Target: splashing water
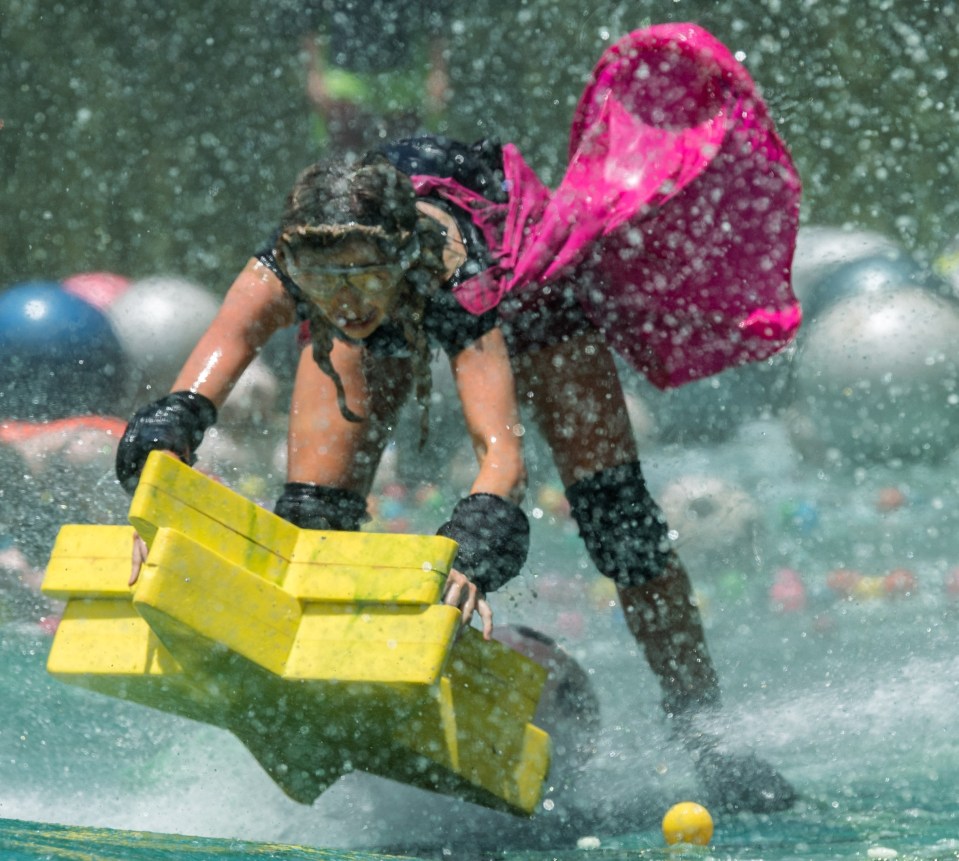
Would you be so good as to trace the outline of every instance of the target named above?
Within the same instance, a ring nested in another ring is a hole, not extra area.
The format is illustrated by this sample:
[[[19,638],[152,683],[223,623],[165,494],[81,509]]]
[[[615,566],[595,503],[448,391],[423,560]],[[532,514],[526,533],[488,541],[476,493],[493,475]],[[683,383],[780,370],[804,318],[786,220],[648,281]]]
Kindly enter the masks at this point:
[[[690,544],[691,570],[727,705],[714,730],[773,761],[795,785],[802,799],[795,809],[773,817],[718,815],[713,845],[728,858],[850,858],[887,850],[918,858],[956,858],[954,802],[959,780],[959,745],[955,743],[954,712],[959,696],[959,662],[954,631],[959,605],[949,590],[955,520],[953,470],[928,464],[832,476],[803,467],[774,421],[744,427],[727,444],[699,449],[657,448],[644,460],[654,491],[681,474],[709,474],[747,489],[759,513],[742,537],[748,548],[701,554]],[[63,686],[44,674],[49,634],[27,619],[0,628],[0,818],[337,847],[387,849],[415,854],[503,852],[526,859],[550,847],[584,857],[595,836],[601,848],[656,857],[662,845],[658,821],[670,805],[700,792],[690,764],[660,718],[657,686],[623,621],[611,588],[592,570],[556,497],[543,493],[533,504],[534,548],[526,575],[494,598],[499,622],[525,623],[558,639],[589,675],[599,696],[602,720],[593,755],[580,769],[552,775],[540,811],[528,822],[360,774],[346,776],[309,808],[285,798],[233,737],[218,730]],[[894,567],[914,572],[909,592],[898,594],[867,587],[841,594],[827,584],[840,566],[872,584]],[[797,572],[806,591],[804,603],[787,613],[768,597],[776,569],[787,564]],[[734,509],[691,505],[699,514],[740,529]],[[884,488],[906,488],[891,511]],[[816,517],[795,517],[797,502],[816,512]],[[413,527],[424,517],[411,509]]]

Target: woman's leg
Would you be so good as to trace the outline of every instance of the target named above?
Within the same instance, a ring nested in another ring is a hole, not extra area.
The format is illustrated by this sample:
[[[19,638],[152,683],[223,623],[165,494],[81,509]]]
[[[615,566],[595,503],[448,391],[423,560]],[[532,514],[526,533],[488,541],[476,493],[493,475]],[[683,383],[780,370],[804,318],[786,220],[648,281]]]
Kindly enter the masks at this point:
[[[668,542],[665,519],[646,487],[615,363],[607,345],[597,332],[585,332],[558,344],[514,357],[520,403],[529,406],[550,447],[585,544],[599,571],[615,580],[626,621],[661,685],[664,710],[684,742],[689,746],[713,799],[722,806],[769,811],[789,805],[794,797],[790,786],[758,759],[714,755],[715,739],[699,731],[695,715],[720,704],[720,688],[686,570]]]
[[[643,648],[649,663],[662,685],[666,712],[672,714],[719,700],[719,688],[686,572],[675,553],[649,545],[665,543],[665,523],[642,478],[635,441],[613,357],[598,332],[591,331],[514,359],[521,403],[529,405],[551,449],[586,545],[600,572],[615,579],[629,629]]]
[[[615,364],[608,347],[597,332],[590,330],[557,344],[514,356],[512,360],[517,384],[519,406],[531,408],[538,426],[550,447],[563,484],[568,486],[605,468],[635,461],[638,454]]]

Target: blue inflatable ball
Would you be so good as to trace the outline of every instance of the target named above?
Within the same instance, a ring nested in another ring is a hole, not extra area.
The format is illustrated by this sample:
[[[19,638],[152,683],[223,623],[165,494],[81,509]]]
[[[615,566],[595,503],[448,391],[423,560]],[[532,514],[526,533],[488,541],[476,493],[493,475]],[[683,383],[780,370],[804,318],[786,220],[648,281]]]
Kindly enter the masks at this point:
[[[844,299],[865,294],[885,294],[907,287],[918,287],[945,292],[935,276],[906,253],[896,251],[870,255],[838,266],[810,287],[802,305],[803,315],[807,323],[813,322],[836,303]]]
[[[125,365],[124,352],[108,320],[103,313],[84,300],[65,291],[58,282],[20,283],[0,293],[0,416],[14,420],[43,421],[85,414],[114,415],[125,384]]]

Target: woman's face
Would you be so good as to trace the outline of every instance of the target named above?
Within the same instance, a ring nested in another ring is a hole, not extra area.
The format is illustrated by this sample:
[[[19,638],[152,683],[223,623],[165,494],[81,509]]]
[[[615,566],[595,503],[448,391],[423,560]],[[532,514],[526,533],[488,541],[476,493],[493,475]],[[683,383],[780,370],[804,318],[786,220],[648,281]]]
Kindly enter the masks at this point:
[[[361,339],[369,335],[379,327],[392,310],[404,272],[404,266],[395,259],[391,259],[373,242],[363,237],[350,237],[329,248],[300,249],[295,256],[285,253],[282,261],[288,274],[334,326],[350,338]]]

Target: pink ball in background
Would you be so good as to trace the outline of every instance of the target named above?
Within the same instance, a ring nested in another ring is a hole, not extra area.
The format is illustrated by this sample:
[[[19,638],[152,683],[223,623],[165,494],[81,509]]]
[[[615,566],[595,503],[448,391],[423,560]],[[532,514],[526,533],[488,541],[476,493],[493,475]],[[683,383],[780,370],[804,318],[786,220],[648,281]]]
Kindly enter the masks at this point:
[[[798,612],[804,609],[806,605],[806,589],[799,573],[792,569],[784,568],[777,571],[769,593],[770,604],[775,611],[785,613]]]
[[[887,595],[891,597],[902,597],[914,595],[918,588],[918,582],[916,576],[911,570],[904,568],[897,568],[888,573],[884,578],[884,586]]]
[[[62,281],[63,289],[75,296],[82,299],[99,310],[104,311],[117,299],[124,293],[131,283],[130,279],[118,274],[107,272],[86,272],[72,275]]]

